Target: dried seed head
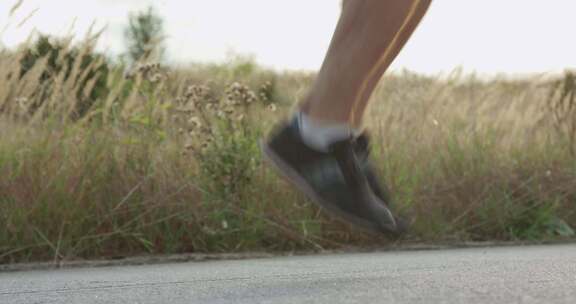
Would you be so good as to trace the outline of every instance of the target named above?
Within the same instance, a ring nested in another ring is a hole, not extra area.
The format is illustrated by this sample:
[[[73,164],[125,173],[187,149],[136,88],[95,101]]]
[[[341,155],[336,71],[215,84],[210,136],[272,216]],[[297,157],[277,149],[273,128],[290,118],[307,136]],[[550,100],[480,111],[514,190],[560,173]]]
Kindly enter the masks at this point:
[[[127,70],[129,71],[125,71],[124,76],[125,79],[133,79],[136,75],[135,71],[131,70]]]
[[[210,142],[206,141],[204,142],[200,145],[200,149],[204,151],[209,148],[210,144]]]
[[[160,73],[157,73],[153,75],[149,78],[149,81],[153,83],[157,83],[161,81],[163,77]]]
[[[238,105],[242,105],[246,106],[256,101],[257,99],[257,94],[248,88],[248,87],[237,82],[235,82],[228,87],[225,92],[226,99],[228,104]]]
[[[202,123],[200,118],[199,117],[193,116],[188,121],[191,125],[193,128],[197,128],[197,129],[202,127]]]

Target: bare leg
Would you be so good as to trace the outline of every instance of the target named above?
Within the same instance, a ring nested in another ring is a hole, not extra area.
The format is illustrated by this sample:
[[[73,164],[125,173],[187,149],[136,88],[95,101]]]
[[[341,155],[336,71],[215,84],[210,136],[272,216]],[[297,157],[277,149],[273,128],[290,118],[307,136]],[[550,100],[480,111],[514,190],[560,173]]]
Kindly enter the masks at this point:
[[[326,58],[316,81],[307,97],[301,105],[301,110],[314,119],[329,123],[346,123],[357,127],[361,125],[361,119],[373,90],[381,77],[406,43],[429,7],[431,0],[346,0],[343,6],[343,11]]]
[[[405,44],[422,18],[432,0],[345,0],[343,12],[324,63],[309,95],[300,106],[300,110],[291,122],[282,124],[263,146],[263,152],[268,162],[315,202],[352,223],[376,232],[380,231],[399,235],[407,229],[407,223],[394,215],[391,208],[389,196],[366,159],[368,140],[363,136],[352,138],[353,128],[361,126],[361,119],[369,99],[378,81]]]

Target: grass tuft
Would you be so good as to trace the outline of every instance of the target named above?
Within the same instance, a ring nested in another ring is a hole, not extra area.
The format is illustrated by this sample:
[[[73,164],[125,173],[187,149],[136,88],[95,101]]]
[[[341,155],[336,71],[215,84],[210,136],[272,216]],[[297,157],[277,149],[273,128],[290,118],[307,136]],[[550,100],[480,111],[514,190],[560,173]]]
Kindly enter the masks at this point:
[[[64,45],[52,46],[50,40],[42,40],[43,52],[32,52],[34,46],[0,52],[0,263],[192,252],[213,252],[319,250],[355,245],[360,246],[388,245],[389,240],[364,234],[338,221],[331,220],[262,165],[256,141],[307,92],[314,75],[302,73],[278,73],[262,69],[245,57],[224,65],[199,65],[182,68],[168,68],[155,63],[143,63],[126,72],[126,67],[107,61],[87,48]],[[537,240],[573,237],[576,224],[575,152],[576,138],[575,76],[570,73],[556,79],[530,78],[515,80],[493,78],[485,80],[456,73],[445,77],[430,77],[407,73],[388,75],[376,90],[367,123],[372,132],[375,161],[382,176],[390,186],[400,207],[417,220],[406,241]],[[91,61],[69,59],[72,53]]]

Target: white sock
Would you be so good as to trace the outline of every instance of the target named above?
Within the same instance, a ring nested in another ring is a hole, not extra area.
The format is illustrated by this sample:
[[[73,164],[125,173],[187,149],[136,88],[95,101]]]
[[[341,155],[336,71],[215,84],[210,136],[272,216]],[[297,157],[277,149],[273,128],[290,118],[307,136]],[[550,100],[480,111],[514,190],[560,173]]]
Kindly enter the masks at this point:
[[[305,144],[311,148],[323,152],[327,152],[331,144],[352,137],[356,132],[349,124],[343,123],[327,123],[315,120],[304,113],[298,112],[296,116],[299,124],[300,134]]]

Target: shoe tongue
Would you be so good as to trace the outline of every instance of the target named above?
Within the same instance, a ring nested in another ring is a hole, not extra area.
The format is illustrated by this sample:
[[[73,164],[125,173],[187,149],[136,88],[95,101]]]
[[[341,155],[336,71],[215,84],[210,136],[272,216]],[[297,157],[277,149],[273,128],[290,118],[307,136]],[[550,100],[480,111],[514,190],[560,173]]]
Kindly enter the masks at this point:
[[[370,142],[370,139],[368,134],[364,132],[356,137],[355,140],[356,144],[364,147],[368,147]]]
[[[368,157],[370,153],[370,140],[369,135],[365,132],[356,137],[354,140],[354,148],[357,154],[360,159],[364,159]]]
[[[354,139],[353,137],[349,137],[349,138],[344,139],[333,142],[329,147],[329,151],[336,151],[353,147]]]
[[[355,149],[355,144],[354,137],[350,137],[350,138],[333,143],[330,147],[330,152],[337,160],[348,185],[355,187],[363,187],[367,185],[366,178],[362,171],[361,165],[362,161],[360,159],[363,157],[359,157],[358,153]]]

